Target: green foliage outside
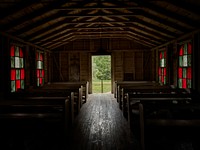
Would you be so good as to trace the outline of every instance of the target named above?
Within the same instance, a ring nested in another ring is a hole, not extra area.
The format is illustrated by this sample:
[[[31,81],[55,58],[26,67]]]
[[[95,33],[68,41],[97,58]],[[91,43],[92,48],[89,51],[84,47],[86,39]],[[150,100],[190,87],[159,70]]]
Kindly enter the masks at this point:
[[[92,59],[93,67],[93,79],[104,80],[110,80],[111,78],[111,61],[110,56],[94,56],[92,57],[93,61]]]
[[[92,59],[92,91],[94,93],[103,93],[110,92],[111,90],[111,57],[109,56],[93,56]]]

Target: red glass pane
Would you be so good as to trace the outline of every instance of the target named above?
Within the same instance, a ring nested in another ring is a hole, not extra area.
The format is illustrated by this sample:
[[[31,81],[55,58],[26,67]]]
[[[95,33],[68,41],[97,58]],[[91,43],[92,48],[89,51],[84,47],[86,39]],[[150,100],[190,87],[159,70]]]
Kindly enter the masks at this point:
[[[181,78],[182,78],[182,68],[179,68],[178,71],[178,77]]]
[[[161,81],[163,84],[164,82],[164,76],[162,76]]]
[[[166,58],[166,51],[164,51],[164,58]]]
[[[41,77],[40,76],[40,71],[41,70],[37,69],[37,78]]]
[[[39,81],[40,83],[40,84],[44,83],[41,81],[43,81],[41,77]]]
[[[36,60],[38,60],[38,58],[39,52],[36,52]]]
[[[162,52],[160,52],[160,59],[162,59]]]
[[[192,47],[191,43],[188,43],[188,54],[192,54]]]
[[[183,46],[181,46],[179,53],[180,56],[184,55],[183,54]]]
[[[191,67],[188,67],[187,70],[187,78],[190,79],[192,78],[191,73]]]
[[[185,77],[183,80],[182,78],[182,88],[186,88],[187,86]]]
[[[166,76],[166,68],[164,68],[164,76]]]
[[[20,80],[16,80],[16,90],[20,88],[21,88],[21,84]]]
[[[161,68],[159,66],[158,74],[161,75]]]
[[[24,74],[24,69],[21,69],[20,73],[20,77],[23,81],[25,75]]]
[[[11,46],[10,52],[10,56],[14,56],[15,54],[15,47],[13,46]]]
[[[43,61],[43,55],[44,54],[40,53],[40,60]]]
[[[15,69],[11,69],[11,80],[15,80],[16,78],[16,70]]]
[[[42,70],[42,77],[44,77],[44,70]]]
[[[21,47],[19,51],[19,56],[22,57],[23,57],[23,52]]]

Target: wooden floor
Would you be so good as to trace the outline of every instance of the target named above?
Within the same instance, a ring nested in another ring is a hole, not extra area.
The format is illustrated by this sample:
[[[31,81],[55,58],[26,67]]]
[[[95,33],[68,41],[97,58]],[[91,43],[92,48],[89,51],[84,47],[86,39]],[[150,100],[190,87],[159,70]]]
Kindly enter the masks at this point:
[[[135,140],[130,131],[127,120],[123,116],[116,99],[114,99],[113,94],[89,94],[89,99],[86,104],[84,104],[79,115],[77,116],[72,133],[72,137],[71,146],[73,150],[138,150],[138,142]]]

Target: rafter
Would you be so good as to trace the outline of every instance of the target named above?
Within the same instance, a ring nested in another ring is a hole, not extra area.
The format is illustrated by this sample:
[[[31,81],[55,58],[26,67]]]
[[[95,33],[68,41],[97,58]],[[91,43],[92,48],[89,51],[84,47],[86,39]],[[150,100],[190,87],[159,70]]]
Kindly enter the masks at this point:
[[[33,38],[46,32],[48,34],[43,34],[47,36],[47,37],[49,36],[48,33],[56,33],[54,32],[49,32],[47,31],[56,30],[56,32],[61,32],[62,29],[65,28],[73,29],[76,24],[82,24],[87,25],[93,23],[93,24],[97,24],[100,23],[95,20],[96,21],[89,21],[91,22],[86,21],[76,22],[72,22],[71,20],[67,19],[64,20],[59,22],[52,25],[50,25],[46,28],[39,30],[39,31],[32,34],[25,38],[32,40],[31,41],[35,40],[39,40],[46,37],[42,36],[39,37],[41,38]],[[102,19],[101,23],[107,24],[105,23],[110,23],[114,25],[115,25],[122,22],[126,24],[127,23],[135,23],[139,25],[137,26],[144,26],[149,28],[150,29],[158,31],[161,34],[169,35],[171,37],[175,37],[176,35],[176,34],[160,27],[144,21],[137,18],[129,18],[129,21],[124,21],[118,18],[117,19],[115,18],[116,21],[103,21]],[[63,28],[60,28],[60,31],[56,29],[63,25]],[[132,26],[131,24],[130,27]]]
[[[17,13],[15,12],[20,12],[22,10],[26,8],[31,7],[31,5],[32,5],[39,2],[41,0],[23,0],[20,2],[15,3],[17,2],[7,2],[3,1],[5,2],[0,2],[0,4],[9,4],[11,3],[15,5],[13,6],[8,10],[10,11],[5,10],[6,9],[1,9],[0,12],[1,12],[0,15],[0,20],[5,18],[11,15]],[[6,11],[6,13],[4,12]]]
[[[60,6],[66,3],[66,1],[64,0],[58,0],[60,1],[53,2],[49,4],[47,5],[49,6],[43,7],[41,8],[36,11],[36,10],[31,13],[24,16],[18,19],[12,20],[14,21],[8,22],[10,23],[3,26],[3,27],[1,26],[3,30],[7,30],[21,24],[23,24],[23,22],[31,21],[33,18],[37,18],[37,17],[42,15],[43,14],[47,13],[53,10],[56,6]]]
[[[194,26],[198,27],[200,25],[199,23],[192,20],[187,17],[186,17],[182,15],[177,14],[165,9],[161,8],[150,2],[146,1],[145,2],[140,0],[135,0],[134,2],[138,3],[139,6],[144,8],[142,9],[146,11],[150,10],[157,13],[157,14],[166,16],[167,17],[177,21],[178,22],[184,23],[186,25],[190,26]],[[181,5],[179,4],[183,2],[181,2],[177,5]],[[177,0],[173,0],[171,1],[175,1]]]

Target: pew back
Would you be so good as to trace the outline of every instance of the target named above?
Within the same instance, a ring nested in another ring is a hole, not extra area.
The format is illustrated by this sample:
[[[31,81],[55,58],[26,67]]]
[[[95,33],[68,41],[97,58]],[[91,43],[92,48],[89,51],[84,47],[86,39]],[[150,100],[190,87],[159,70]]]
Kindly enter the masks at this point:
[[[141,149],[143,149],[144,150],[145,146],[145,127],[149,125],[158,126],[188,126],[197,125],[197,122],[200,127],[200,107],[199,103],[195,100],[193,98],[195,97],[190,93],[181,94],[179,93],[172,94],[170,93],[166,94],[168,93],[145,94],[131,94],[127,93],[128,107],[128,119],[130,126],[133,130],[139,130],[138,134],[140,139]]]

